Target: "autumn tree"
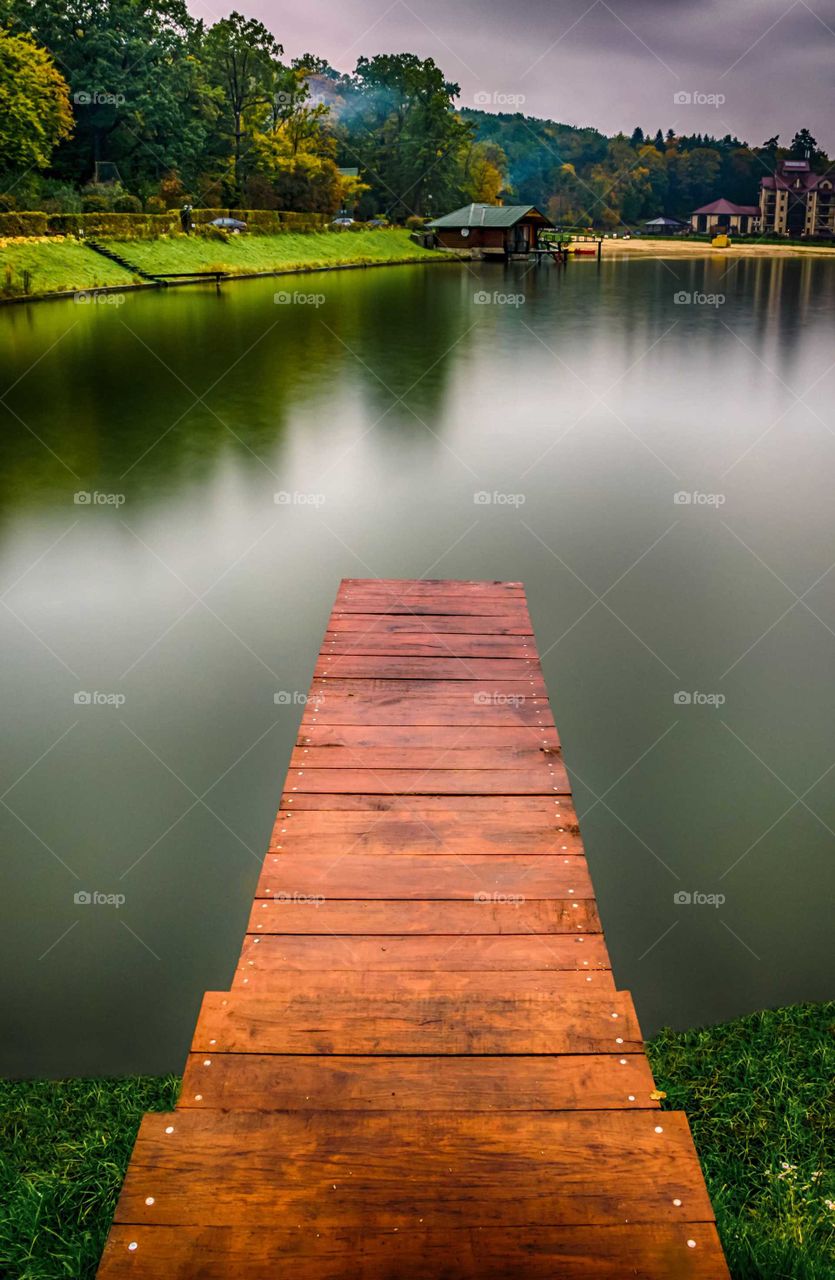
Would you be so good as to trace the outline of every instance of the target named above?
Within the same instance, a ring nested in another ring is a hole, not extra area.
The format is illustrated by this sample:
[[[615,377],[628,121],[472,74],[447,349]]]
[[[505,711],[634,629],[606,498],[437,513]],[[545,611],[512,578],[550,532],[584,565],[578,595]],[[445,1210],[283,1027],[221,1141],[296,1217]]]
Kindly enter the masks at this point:
[[[47,52],[26,35],[15,35],[0,29],[0,170],[43,169],[49,165],[54,148],[73,131],[68,85]]]

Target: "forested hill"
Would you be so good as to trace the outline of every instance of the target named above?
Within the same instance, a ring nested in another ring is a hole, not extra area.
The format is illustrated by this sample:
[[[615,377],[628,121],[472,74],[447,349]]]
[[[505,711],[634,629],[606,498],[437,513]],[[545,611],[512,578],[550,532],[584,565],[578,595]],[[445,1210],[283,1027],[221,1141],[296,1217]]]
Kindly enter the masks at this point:
[[[757,204],[760,178],[783,156],[809,154],[817,165],[829,163],[807,129],[799,130],[788,148],[780,148],[776,137],[755,148],[728,134],[721,139],[699,134],[680,136],[671,131],[646,134],[640,129],[608,138],[594,128],[579,128],[518,113],[506,114],[466,109],[459,114],[474,128],[478,141],[500,148],[506,163],[506,198],[536,204],[558,221],[616,227],[621,222],[632,223],[662,214],[686,218],[698,206],[720,197],[742,204]]]

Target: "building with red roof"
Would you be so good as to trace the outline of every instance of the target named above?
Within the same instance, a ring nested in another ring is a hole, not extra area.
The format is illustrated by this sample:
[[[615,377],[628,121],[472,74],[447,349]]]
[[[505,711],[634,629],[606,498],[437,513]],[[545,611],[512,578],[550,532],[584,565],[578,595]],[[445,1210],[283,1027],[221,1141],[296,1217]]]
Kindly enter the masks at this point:
[[[759,229],[760,210],[759,206],[736,205],[722,197],[698,209],[692,213],[690,220],[691,227],[695,232],[708,233],[716,232],[723,233],[735,232],[743,235],[755,232]]]
[[[813,173],[809,159],[788,159],[780,162],[777,172],[763,177],[760,186],[760,222],[763,233],[795,237],[832,237],[835,232],[835,180],[829,173],[819,174]]]

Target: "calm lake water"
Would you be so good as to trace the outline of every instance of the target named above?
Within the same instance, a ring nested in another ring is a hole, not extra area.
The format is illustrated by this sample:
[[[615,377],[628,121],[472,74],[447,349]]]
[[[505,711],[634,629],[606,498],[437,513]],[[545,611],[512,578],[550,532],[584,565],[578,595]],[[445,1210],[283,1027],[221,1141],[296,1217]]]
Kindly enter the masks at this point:
[[[725,1019],[757,1008],[829,996],[835,781],[835,418],[835,266],[830,260],[721,260],[574,262],[567,269],[444,265],[242,282],[223,289],[126,294],[121,304],[42,304],[1,310],[3,705],[2,1071],[25,1074],[156,1072],[181,1068],[202,991],[229,985],[301,709],[338,581],[344,576],[524,579],[618,982],[633,992],[645,1032]],[[80,891],[125,895],[122,906],[76,904]],[[724,896],[724,902],[676,902],[680,894]],[[77,491],[112,499],[76,504]]]

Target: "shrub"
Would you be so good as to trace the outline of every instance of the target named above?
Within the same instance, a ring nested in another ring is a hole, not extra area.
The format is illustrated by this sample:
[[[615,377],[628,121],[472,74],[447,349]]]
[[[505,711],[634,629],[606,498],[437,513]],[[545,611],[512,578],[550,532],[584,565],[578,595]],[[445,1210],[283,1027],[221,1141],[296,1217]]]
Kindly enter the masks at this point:
[[[415,215],[409,215],[405,221],[405,227],[410,230],[418,230],[423,228],[426,224],[426,218]]]
[[[22,212],[0,212],[0,236],[4,237],[27,236],[42,236],[47,234],[47,216],[41,212]]]
[[[105,196],[98,194],[85,194],[82,198],[82,211],[89,214],[94,213],[109,212],[109,202]]]
[[[142,212],[142,205],[140,200],[134,195],[126,193],[116,198],[113,204],[113,211],[119,213],[125,213],[138,214]]]
[[[14,197],[10,194],[0,193],[0,213],[11,212],[17,210],[17,203]]]
[[[145,213],[158,214],[165,213],[166,207],[164,200],[159,195],[151,195],[145,201]]]

